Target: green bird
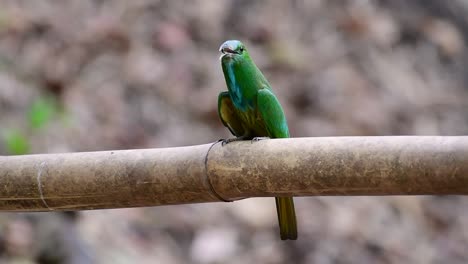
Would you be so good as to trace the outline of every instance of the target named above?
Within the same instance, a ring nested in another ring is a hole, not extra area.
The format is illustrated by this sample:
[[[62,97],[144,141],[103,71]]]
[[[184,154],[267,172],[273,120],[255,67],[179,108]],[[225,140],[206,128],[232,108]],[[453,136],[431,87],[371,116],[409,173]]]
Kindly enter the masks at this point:
[[[237,40],[228,40],[221,45],[220,50],[222,54],[220,59],[224,75],[228,90],[219,94],[218,101],[218,113],[222,122],[236,138],[224,140],[223,143],[227,143],[238,140],[254,139],[262,137],[277,138],[289,138],[289,131],[284,112],[278,100],[272,91],[271,86],[251,58],[243,43]],[[297,226],[294,205],[292,197],[275,197],[280,231],[281,240],[297,240]]]

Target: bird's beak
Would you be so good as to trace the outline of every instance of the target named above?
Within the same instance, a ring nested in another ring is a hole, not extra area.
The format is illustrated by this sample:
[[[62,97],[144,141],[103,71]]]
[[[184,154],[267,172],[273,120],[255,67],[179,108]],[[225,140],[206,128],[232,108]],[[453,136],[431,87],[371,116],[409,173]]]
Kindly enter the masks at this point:
[[[229,56],[227,57],[231,57],[234,55],[241,54],[234,49],[236,48],[232,46],[230,42],[231,41],[226,41],[220,46],[219,51],[222,53],[219,59],[221,60],[224,57]]]
[[[231,47],[228,43],[224,43],[220,46],[219,51],[222,52],[224,54],[237,54],[239,53],[235,51],[233,47]]]

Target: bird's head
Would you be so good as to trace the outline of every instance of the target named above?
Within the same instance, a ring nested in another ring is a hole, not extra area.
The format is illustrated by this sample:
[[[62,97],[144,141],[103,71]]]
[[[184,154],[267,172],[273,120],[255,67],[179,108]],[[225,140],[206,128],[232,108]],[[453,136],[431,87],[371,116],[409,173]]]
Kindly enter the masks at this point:
[[[237,40],[229,40],[225,42],[220,46],[219,50],[222,54],[220,58],[222,60],[228,59],[229,60],[233,59],[234,60],[239,59],[239,58],[248,56],[247,50],[246,49],[243,43]]]

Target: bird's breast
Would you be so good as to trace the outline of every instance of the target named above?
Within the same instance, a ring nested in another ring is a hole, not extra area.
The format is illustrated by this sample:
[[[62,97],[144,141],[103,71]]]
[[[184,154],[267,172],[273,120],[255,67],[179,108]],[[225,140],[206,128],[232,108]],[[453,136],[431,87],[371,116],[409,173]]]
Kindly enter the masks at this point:
[[[227,66],[227,75],[228,88],[230,95],[232,101],[235,107],[240,110],[246,111],[250,108],[254,108],[253,98],[247,93],[248,87],[243,87],[243,83],[237,80],[241,79],[235,74],[233,67]]]

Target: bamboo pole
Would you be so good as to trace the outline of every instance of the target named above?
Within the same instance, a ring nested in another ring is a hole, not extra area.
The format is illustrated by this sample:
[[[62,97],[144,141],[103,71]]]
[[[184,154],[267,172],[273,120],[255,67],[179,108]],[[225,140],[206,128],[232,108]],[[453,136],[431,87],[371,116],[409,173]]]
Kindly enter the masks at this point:
[[[445,137],[435,136],[415,137],[347,137],[275,139],[258,141],[233,142],[223,146],[219,143],[173,148],[110,151],[16,156],[0,156],[0,211],[39,211],[95,209],[147,206],[224,201],[232,201],[244,198],[264,196],[368,195],[468,194],[468,136]]]

